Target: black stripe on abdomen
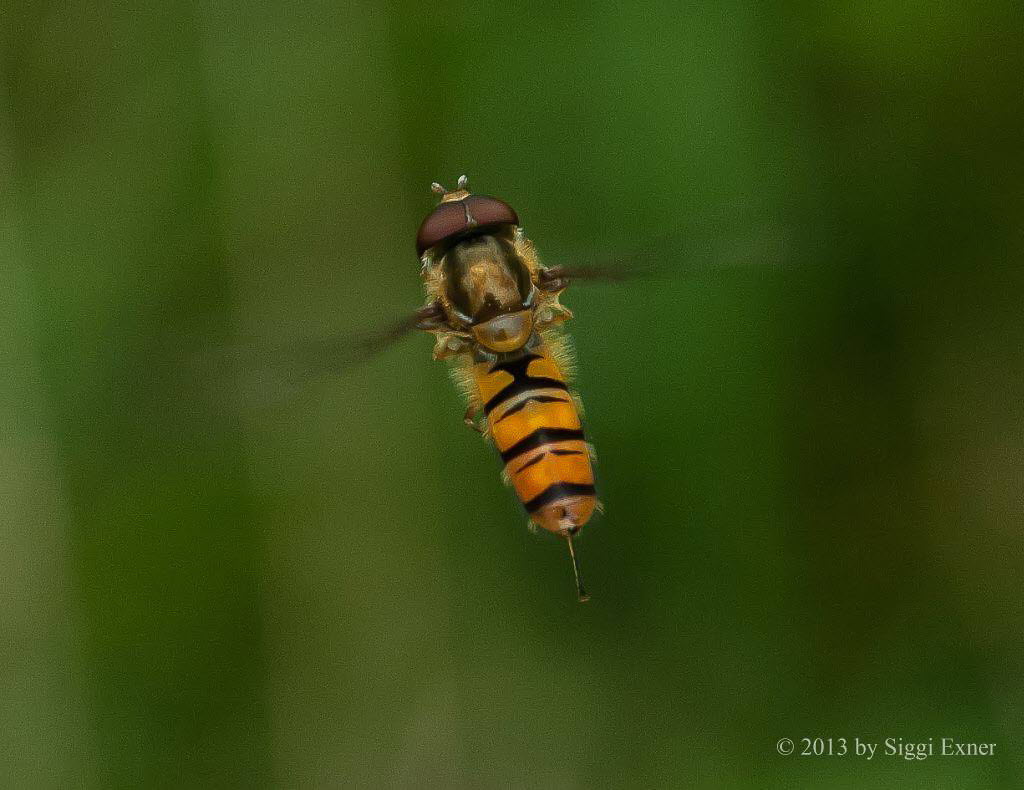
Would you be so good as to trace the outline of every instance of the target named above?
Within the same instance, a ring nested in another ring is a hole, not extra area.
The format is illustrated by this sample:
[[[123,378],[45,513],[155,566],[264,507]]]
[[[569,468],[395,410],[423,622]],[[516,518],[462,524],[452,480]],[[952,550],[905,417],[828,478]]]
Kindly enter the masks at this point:
[[[583,455],[583,451],[555,448],[539,453],[520,467],[513,473],[517,475],[529,467],[541,461],[549,453],[556,456],[577,455]]]
[[[489,415],[491,411],[505,401],[519,394],[536,389],[557,389],[568,392],[568,386],[562,381],[546,377],[528,377],[517,378],[506,386],[486,402],[484,408],[485,414]]]
[[[507,463],[522,454],[546,444],[553,442],[572,440],[584,440],[583,430],[560,428],[539,428],[501,453],[502,460]]]
[[[544,358],[537,354],[528,353],[521,356],[494,364],[488,371],[491,374],[501,371],[513,376],[513,380],[487,401],[484,406],[485,414],[489,415],[492,410],[508,399],[531,390],[544,388],[568,391],[566,383],[562,380],[546,377],[529,376],[528,369],[530,362]]]
[[[513,473],[517,475],[529,467],[543,460],[547,453],[541,452],[536,455],[535,457],[528,461]]]
[[[591,484],[564,482],[556,482],[528,502],[524,502],[524,506],[528,513],[532,513],[551,503],[567,497],[588,495],[593,497],[596,493],[595,485]]]

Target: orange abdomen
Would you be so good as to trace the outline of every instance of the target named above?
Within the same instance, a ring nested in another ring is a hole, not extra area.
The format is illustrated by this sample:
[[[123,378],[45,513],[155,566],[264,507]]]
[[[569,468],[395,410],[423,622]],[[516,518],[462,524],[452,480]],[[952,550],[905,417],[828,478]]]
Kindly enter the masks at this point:
[[[593,471],[578,412],[561,370],[544,347],[540,346],[515,358],[494,363],[484,362],[473,365],[473,374],[495,444],[504,462],[507,476],[533,522],[553,532],[573,534],[590,519],[596,505]]]

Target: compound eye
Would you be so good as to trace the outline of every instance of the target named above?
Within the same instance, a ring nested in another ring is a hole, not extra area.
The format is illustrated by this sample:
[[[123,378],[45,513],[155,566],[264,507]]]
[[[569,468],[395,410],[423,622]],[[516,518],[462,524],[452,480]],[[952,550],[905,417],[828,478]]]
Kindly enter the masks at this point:
[[[519,221],[516,213],[508,204],[496,198],[482,195],[471,195],[464,200],[470,214],[478,226],[501,224],[519,225]]]
[[[422,223],[417,234],[417,253],[421,256],[427,249],[474,229],[498,225],[518,225],[518,218],[516,213],[510,206],[499,199],[481,195],[469,195],[463,199],[443,202],[436,207]]]
[[[475,338],[480,344],[496,352],[509,352],[523,347],[528,341],[533,330],[532,313],[528,310],[500,315],[486,322],[473,326],[472,331]]]
[[[426,218],[421,225],[417,234],[417,251],[420,256],[428,249],[451,237],[459,234],[466,230],[468,224],[465,210],[462,201],[439,204]]]

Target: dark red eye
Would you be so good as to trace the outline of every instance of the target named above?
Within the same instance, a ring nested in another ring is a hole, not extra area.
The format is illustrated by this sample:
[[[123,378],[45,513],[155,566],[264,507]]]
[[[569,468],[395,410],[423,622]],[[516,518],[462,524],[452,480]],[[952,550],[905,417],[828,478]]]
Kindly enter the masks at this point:
[[[423,221],[417,233],[417,251],[420,256],[425,250],[436,245],[448,238],[465,231],[467,223],[464,204],[460,201],[439,204]]]
[[[429,248],[460,235],[471,229],[502,224],[518,225],[518,218],[515,211],[507,204],[498,199],[480,195],[471,195],[461,201],[442,202],[428,215],[421,225],[417,234],[417,251],[420,256]]]
[[[496,198],[480,195],[470,195],[464,201],[477,224],[481,226],[499,224],[507,224],[518,225],[519,221],[516,212],[506,203]]]

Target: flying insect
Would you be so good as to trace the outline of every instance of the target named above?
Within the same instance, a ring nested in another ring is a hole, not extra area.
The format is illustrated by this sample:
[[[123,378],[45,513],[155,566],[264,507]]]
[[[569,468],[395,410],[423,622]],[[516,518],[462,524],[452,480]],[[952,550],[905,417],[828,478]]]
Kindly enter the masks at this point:
[[[558,299],[573,275],[565,269],[543,267],[513,208],[498,198],[470,193],[463,175],[453,191],[432,183],[441,200],[420,226],[416,240],[427,304],[414,315],[415,328],[435,335],[434,358],[451,360],[453,378],[468,401],[464,422],[494,444],[503,464],[503,476],[517,494],[535,530],[538,526],[567,540],[580,602],[586,600],[572,539],[600,508],[594,483],[591,446],[586,441],[576,394],[571,389],[572,351],[559,326],[573,315]]]
[[[688,276],[718,270],[788,264],[792,257],[788,228],[775,222],[752,224],[747,207],[739,206],[720,217],[704,214],[660,239],[647,239],[647,250],[619,251],[614,261],[573,267],[543,266],[514,209],[501,199],[469,192],[466,176],[460,177],[454,190],[431,184],[441,199],[420,225],[415,242],[426,299],[424,306],[380,330],[356,337],[328,336],[308,337],[282,343],[256,339],[208,348],[190,358],[217,400],[259,407],[296,393],[295,383],[313,375],[333,375],[346,366],[366,361],[418,329],[435,336],[433,358],[449,361],[453,379],[468,401],[464,422],[496,446],[503,465],[503,478],[514,490],[528,515],[530,529],[542,528],[566,540],[580,601],[587,601],[572,540],[601,508],[595,487],[592,448],[584,435],[579,398],[572,388],[573,354],[562,325],[574,315],[559,300],[570,283],[589,281],[615,282],[647,276]],[[248,400],[235,401],[236,392],[255,395]],[[176,339],[174,353],[185,344]]]

